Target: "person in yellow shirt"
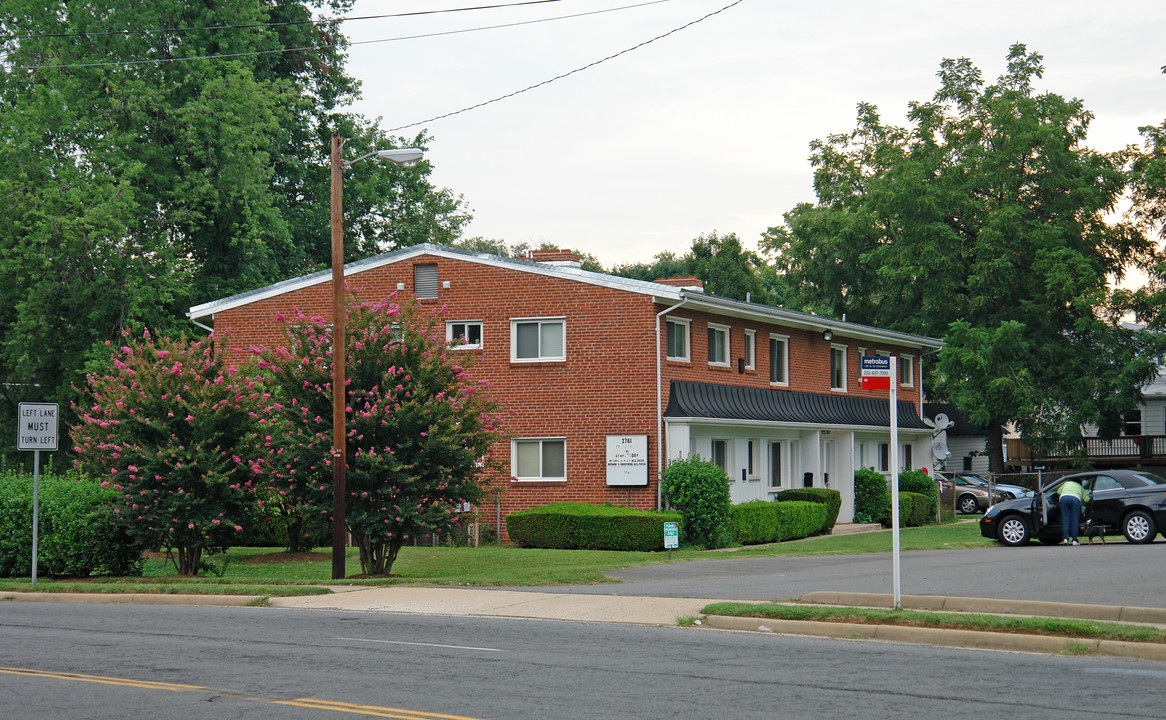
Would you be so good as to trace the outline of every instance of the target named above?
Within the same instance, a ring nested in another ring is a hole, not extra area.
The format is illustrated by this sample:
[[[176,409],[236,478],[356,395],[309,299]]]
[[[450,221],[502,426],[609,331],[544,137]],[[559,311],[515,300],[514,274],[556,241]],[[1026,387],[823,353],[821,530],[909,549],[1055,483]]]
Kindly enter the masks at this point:
[[[1061,514],[1063,545],[1079,545],[1078,537],[1082,507],[1090,498],[1089,492],[1078,482],[1070,480],[1063,483],[1059,489],[1059,505]]]

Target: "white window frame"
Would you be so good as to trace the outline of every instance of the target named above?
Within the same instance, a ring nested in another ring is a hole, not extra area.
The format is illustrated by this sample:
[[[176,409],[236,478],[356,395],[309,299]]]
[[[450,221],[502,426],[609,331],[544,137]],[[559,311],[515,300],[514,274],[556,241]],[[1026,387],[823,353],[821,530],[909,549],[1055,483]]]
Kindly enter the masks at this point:
[[[731,461],[730,454],[732,450],[732,442],[726,438],[714,438],[710,440],[709,453],[709,461],[721,468],[731,478],[732,476],[730,472],[729,467]],[[716,457],[716,448],[718,443],[723,443],[723,456],[719,463]]]
[[[789,336],[772,333],[769,334],[770,345],[770,385],[784,387],[788,387],[790,379],[789,362]],[[781,364],[784,376],[784,380],[774,381],[772,368],[773,360],[773,344],[775,341],[780,343],[781,349]]]
[[[459,350],[464,350],[479,349],[483,347],[484,339],[483,330],[483,321],[479,320],[458,320],[456,321],[447,321],[446,325],[447,327],[446,339],[448,344],[454,349]],[[477,326],[478,330],[479,341],[476,343],[467,342],[459,344],[454,344],[460,336],[455,333],[454,328],[457,324],[467,327],[467,335],[469,326]]]
[[[684,362],[690,362],[691,352],[691,319],[667,317],[665,331],[665,353],[668,360]],[[675,325],[683,330],[684,334],[683,343],[683,356],[675,356],[670,354],[671,348],[668,338],[668,325]]]
[[[744,353],[745,369],[750,370],[755,370],[756,358],[756,330],[744,330]]]
[[[566,324],[565,317],[512,318],[510,322],[510,340],[511,362],[516,363],[531,363],[565,361],[566,347]],[[539,354],[535,357],[518,357],[518,325],[535,324],[539,325],[540,343]],[[541,343],[541,330],[543,325],[551,325],[556,324],[561,327],[561,335],[562,353],[554,356],[544,355]]]
[[[522,482],[565,482],[567,472],[566,437],[525,437],[511,439],[511,473],[513,481]],[[518,445],[523,444],[535,444],[539,444],[539,475],[533,476],[524,476],[518,474]],[[544,447],[546,443],[562,443],[563,449],[563,476],[547,476],[542,474],[545,468]]]
[[[767,462],[769,466],[769,476],[767,488],[770,493],[777,493],[787,489],[785,482],[788,473],[787,469],[788,461],[788,440],[771,440],[768,444]],[[775,446],[778,453],[777,463],[774,462],[774,450]]]
[[[829,365],[829,380],[832,391],[843,392],[847,391],[847,377],[848,373],[847,362],[847,346],[840,344],[832,344],[830,348]],[[840,384],[835,386],[835,353],[837,352],[841,358],[840,365]]]
[[[719,360],[715,360],[709,359],[708,363],[710,366],[723,367],[727,367],[731,364],[729,359],[730,351],[729,343],[731,326],[723,325],[709,322],[708,325],[708,336],[717,333],[723,337],[723,359]],[[708,349],[708,356],[712,355],[713,344],[710,343]]]
[[[899,369],[899,382],[902,387],[914,387],[914,356],[900,354],[898,359]],[[906,376],[906,382],[903,381]]]
[[[762,452],[764,444],[760,438],[751,438],[747,440],[747,458],[746,456],[747,465],[746,469],[748,478],[752,480],[760,479],[761,475],[761,469],[764,459]]]

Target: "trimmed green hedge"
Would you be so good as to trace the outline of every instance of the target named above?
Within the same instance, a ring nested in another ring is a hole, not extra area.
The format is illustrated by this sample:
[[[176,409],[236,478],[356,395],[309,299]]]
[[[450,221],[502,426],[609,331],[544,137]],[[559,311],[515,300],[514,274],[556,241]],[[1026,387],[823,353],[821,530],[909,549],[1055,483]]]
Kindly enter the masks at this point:
[[[42,474],[39,485],[37,576],[85,577],[95,573],[119,576],[140,575],[142,571],[142,550],[133,546],[129,538],[113,520],[112,503],[120,497],[118,491],[77,473],[71,472],[63,475]],[[33,478],[31,474],[9,472],[0,475],[0,577],[31,577],[32,553],[32,508]]]
[[[899,496],[899,515],[901,526],[906,527],[911,527],[934,523],[937,509],[936,499],[919,493],[900,491]]]
[[[829,519],[829,509],[827,504],[810,501],[757,501],[731,506],[730,523],[737,542],[744,545],[769,543],[802,538],[819,534]]]
[[[774,500],[779,502],[796,501],[805,501],[823,503],[827,508],[827,516],[825,525],[818,534],[829,535],[836,523],[841,508],[841,495],[838,490],[823,488],[794,488],[778,493]]]
[[[511,541],[523,547],[636,551],[663,550],[663,527],[665,522],[678,522],[683,534],[683,521],[679,512],[635,510],[631,508],[563,502],[531,508],[506,515],[505,519],[507,531]]]

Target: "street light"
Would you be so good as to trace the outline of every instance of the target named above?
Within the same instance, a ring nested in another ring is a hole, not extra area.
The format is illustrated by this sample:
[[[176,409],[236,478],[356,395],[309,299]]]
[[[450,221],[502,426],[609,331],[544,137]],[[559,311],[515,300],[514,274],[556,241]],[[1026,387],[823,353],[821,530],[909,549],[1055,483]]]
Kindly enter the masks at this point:
[[[343,170],[359,161],[373,156],[403,167],[413,167],[423,158],[423,150],[413,148],[378,150],[349,161],[342,160],[343,138],[333,134],[331,145],[331,255],[333,294],[333,441],[332,454],[333,476],[333,532],[332,579],[343,579],[345,574],[346,518],[346,409],[344,273],[342,220],[342,192]]]

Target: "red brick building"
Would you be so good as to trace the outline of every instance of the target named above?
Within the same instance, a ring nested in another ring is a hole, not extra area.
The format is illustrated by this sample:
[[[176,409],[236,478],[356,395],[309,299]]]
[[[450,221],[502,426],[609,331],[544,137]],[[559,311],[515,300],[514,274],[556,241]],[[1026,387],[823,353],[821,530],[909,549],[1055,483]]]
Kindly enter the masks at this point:
[[[349,264],[344,272],[349,287],[364,299],[408,292],[424,305],[444,307],[448,338],[465,338],[459,350],[473,356],[472,374],[492,382],[494,394],[511,413],[506,427],[512,437],[494,450],[512,471],[493,480],[496,501],[483,504],[483,519],[554,501],[577,501],[654,508],[660,504],[659,468],[670,459],[696,454],[720,464],[730,475],[734,503],[765,498],[790,487],[832,487],[842,492],[841,523],[853,517],[853,473],[863,466],[890,472],[888,392],[861,390],[859,356],[881,354],[899,358],[898,417],[901,467],[931,467],[930,428],[920,421],[922,364],[940,341],[702,293],[694,277],[646,282],[581,270],[577,255],[568,250],[533,251],[530,260],[516,260],[433,245],[418,245]],[[308,315],[331,316],[331,272],[323,271],[190,308],[189,317],[202,326],[230,330],[234,343],[266,345],[282,341],[276,315],[298,308]]]

